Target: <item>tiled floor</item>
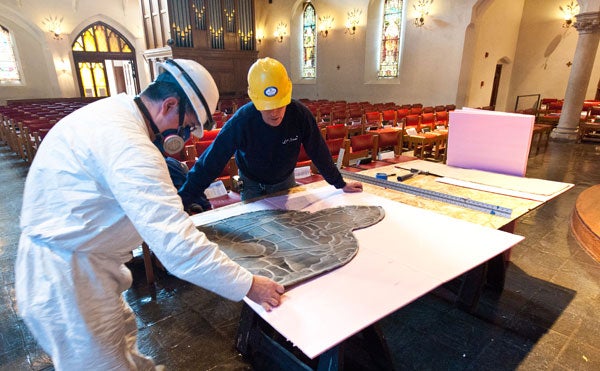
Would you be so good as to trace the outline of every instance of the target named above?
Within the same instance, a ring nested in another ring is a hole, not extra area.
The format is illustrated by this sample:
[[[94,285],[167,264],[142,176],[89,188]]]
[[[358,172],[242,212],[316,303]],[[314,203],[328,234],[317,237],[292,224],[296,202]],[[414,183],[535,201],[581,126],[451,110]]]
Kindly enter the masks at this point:
[[[570,232],[569,220],[576,198],[581,191],[600,182],[600,146],[593,143],[576,144],[552,141],[546,151],[530,158],[527,176],[574,183],[574,188],[519,220],[515,232],[527,238],[513,249],[505,289],[500,295],[485,290],[476,313],[470,314],[457,308],[442,295],[442,290],[425,296],[380,321],[379,325],[388,342],[395,368],[401,370],[600,370],[600,264],[592,260],[576,242]],[[231,370],[252,369],[251,364],[239,355],[234,344],[242,304],[230,302],[164,273],[160,273],[155,295],[146,285],[141,261],[130,265],[135,275],[134,286],[124,294],[138,316],[139,335],[138,342],[141,350],[171,370]],[[15,313],[13,268],[19,233],[18,221],[23,185],[28,166],[13,155],[6,146],[0,146],[0,191],[1,195],[0,236],[0,370],[52,370],[51,361],[39,347]],[[375,369],[375,362],[362,352],[360,342],[354,341],[348,346],[351,356],[346,363],[347,369]],[[274,369],[263,365],[255,369]]]

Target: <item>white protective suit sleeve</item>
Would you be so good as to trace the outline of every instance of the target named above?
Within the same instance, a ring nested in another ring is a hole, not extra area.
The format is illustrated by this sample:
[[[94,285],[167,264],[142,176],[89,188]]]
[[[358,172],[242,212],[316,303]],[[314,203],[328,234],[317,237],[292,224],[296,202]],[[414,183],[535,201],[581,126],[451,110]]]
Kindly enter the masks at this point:
[[[137,230],[170,273],[180,278],[210,290],[229,299],[238,301],[242,299],[250,289],[252,277],[249,272],[232,261],[199,231],[186,213],[169,176],[165,160],[144,132],[138,137],[136,132],[117,143],[117,149],[113,143],[99,149],[96,156],[107,159],[99,163],[109,165],[101,171],[109,175],[106,181],[115,198]]]
[[[108,98],[90,105],[70,115],[52,136],[58,140],[51,153],[45,153],[47,161],[41,160],[32,170],[41,174],[28,184],[30,188],[29,197],[22,218],[24,233],[41,241],[48,246],[57,245],[62,249],[116,255],[125,262],[128,254],[139,242],[140,235],[170,272],[180,278],[210,290],[228,299],[239,301],[246,295],[252,285],[252,274],[232,261],[199,231],[184,211],[179,197],[170,179],[164,158],[149,138],[148,131],[139,111],[130,97],[122,95],[114,99]],[[45,192],[50,185],[54,192]]]

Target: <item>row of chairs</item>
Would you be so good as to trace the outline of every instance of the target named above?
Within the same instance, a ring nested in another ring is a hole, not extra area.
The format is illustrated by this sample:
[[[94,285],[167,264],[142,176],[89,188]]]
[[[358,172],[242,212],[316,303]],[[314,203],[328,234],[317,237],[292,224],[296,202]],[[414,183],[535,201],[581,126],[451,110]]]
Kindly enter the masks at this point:
[[[70,113],[98,99],[82,98],[57,98],[55,99],[32,99],[8,101],[6,105],[0,106],[0,141],[7,145],[25,161],[31,162],[42,140],[55,123]],[[232,115],[230,104],[241,104],[248,100],[226,100],[219,100],[219,106],[223,106],[224,111],[218,110],[212,116],[220,129]]]
[[[359,134],[349,137],[333,137],[325,139],[333,162],[337,163],[341,148],[343,149],[341,163],[343,167],[349,166],[354,162],[365,159],[371,161],[375,161],[385,153],[393,154],[393,157],[401,155],[404,151],[415,151],[418,158],[424,158],[429,155],[435,160],[441,160],[441,151],[445,150],[445,145],[447,138],[447,133],[432,133],[432,140],[422,141],[414,140],[411,138],[426,138],[421,135],[414,136],[406,134],[401,130],[396,128],[389,128],[387,129],[382,129],[363,134]],[[312,172],[316,174],[316,170],[305,152],[301,150],[297,165],[297,167],[306,166],[311,166]]]
[[[542,98],[540,101],[540,105],[539,109],[535,114],[537,123],[544,124],[556,125],[560,118],[564,103],[564,99],[552,98]],[[580,118],[580,122],[586,122],[593,121],[597,118],[600,118],[600,101],[596,100],[585,100],[582,106]]]
[[[363,117],[355,121],[338,120],[318,123],[326,135],[329,139],[332,135],[339,136],[345,136],[349,138],[355,135],[367,133],[370,131],[386,128],[401,128],[404,133],[409,128],[413,128],[418,132],[422,132],[426,130],[432,131],[436,128],[442,126],[447,127],[449,119],[449,111],[440,111],[431,113],[411,114],[405,109],[400,109],[396,110],[387,110],[380,112],[366,112]]]
[[[380,103],[360,102],[332,101],[322,100],[313,101],[306,99],[301,100],[313,114],[318,122],[324,122],[357,121],[363,118],[365,114],[372,112],[397,111],[398,110],[406,111],[405,115],[412,114],[432,113],[442,111],[450,111],[456,109],[455,105],[424,106],[420,103],[404,104],[397,104],[393,102]]]
[[[84,106],[93,100],[83,98],[79,100],[77,99],[68,98],[64,99],[31,100],[15,101],[10,101],[4,106],[0,106],[0,140],[7,145],[24,160],[28,162],[32,161],[41,142],[49,130],[61,119],[72,112]]]

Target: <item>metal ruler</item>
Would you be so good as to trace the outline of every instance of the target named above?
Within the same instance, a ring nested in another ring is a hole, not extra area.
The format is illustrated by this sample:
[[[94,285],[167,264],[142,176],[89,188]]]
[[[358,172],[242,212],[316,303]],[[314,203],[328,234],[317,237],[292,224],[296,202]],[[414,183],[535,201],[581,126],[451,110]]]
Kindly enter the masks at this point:
[[[493,215],[497,215],[502,217],[511,218],[512,209],[479,201],[474,200],[464,197],[456,196],[412,186],[405,184],[382,179],[378,179],[373,177],[344,170],[340,170],[341,174],[345,177],[386,188],[395,190],[423,197],[482,212]]]

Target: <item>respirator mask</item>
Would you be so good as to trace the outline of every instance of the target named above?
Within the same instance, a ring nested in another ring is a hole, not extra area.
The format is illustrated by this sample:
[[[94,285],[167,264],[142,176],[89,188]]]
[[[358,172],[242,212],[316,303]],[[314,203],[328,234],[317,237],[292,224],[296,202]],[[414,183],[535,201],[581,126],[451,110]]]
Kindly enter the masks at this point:
[[[157,135],[153,143],[163,152],[171,156],[175,155],[179,153],[184,149],[185,143],[190,137],[191,129],[190,127],[180,127],[177,129],[169,129]]]
[[[193,127],[188,126],[184,127],[183,123],[186,111],[187,101],[181,96],[179,102],[179,125],[177,129],[168,129],[161,133],[155,133],[155,139],[153,143],[164,153],[170,156],[180,153],[184,148],[186,141],[190,138],[191,132],[195,130],[195,126]]]
[[[147,109],[142,102],[140,97],[136,96],[134,100],[144,115],[148,120],[155,136],[155,138],[153,142],[161,152],[171,156],[177,155],[179,153],[184,149],[185,143],[190,137],[192,131],[196,130],[196,126],[188,126],[184,127],[183,123],[186,112],[187,101],[181,96],[179,102],[179,124],[177,129],[168,129],[162,132],[159,131]]]

